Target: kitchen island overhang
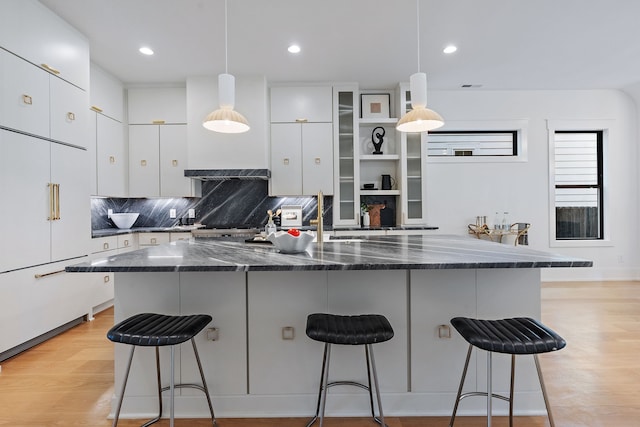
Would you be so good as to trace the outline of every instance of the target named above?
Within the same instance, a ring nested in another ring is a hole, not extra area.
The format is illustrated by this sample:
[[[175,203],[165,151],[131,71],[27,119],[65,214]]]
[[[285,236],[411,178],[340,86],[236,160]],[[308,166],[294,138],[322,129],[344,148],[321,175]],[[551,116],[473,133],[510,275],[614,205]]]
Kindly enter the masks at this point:
[[[379,313],[388,317],[397,335],[375,349],[385,414],[401,416],[422,415],[447,416],[451,412],[468,344],[448,328],[450,318],[457,316],[492,318],[522,316],[540,318],[540,268],[590,267],[591,261],[463,237],[438,235],[365,238],[361,241],[327,242],[302,254],[278,254],[274,247],[236,240],[196,239],[172,243],[96,260],[69,267],[69,272],[115,272],[115,322],[139,312],[152,311],[170,314],[211,313],[218,337],[214,342],[206,332],[196,338],[218,417],[307,417],[315,411],[323,345],[307,338],[304,333],[307,314],[324,311],[342,314]],[[122,417],[143,418],[157,410],[153,372],[144,369],[153,364],[153,353],[139,353],[133,366]],[[515,413],[522,415],[545,413],[533,362],[525,358],[517,362]],[[328,400],[327,416],[366,416],[368,407],[367,393],[336,387],[330,390],[336,397]],[[367,380],[360,350],[339,347],[331,373],[332,379]],[[184,390],[177,398],[177,417],[208,417],[206,404],[200,395]],[[475,353],[465,390],[483,390],[486,379],[486,359],[482,352]],[[494,357],[494,390],[508,390],[509,358]],[[189,348],[180,353],[179,381],[188,382],[198,379]],[[128,348],[116,345],[115,391],[119,391]],[[482,399],[469,399],[461,407],[461,415],[483,414],[487,403]],[[497,413],[506,413],[506,407],[495,405]],[[551,325],[562,334],[562,325]]]

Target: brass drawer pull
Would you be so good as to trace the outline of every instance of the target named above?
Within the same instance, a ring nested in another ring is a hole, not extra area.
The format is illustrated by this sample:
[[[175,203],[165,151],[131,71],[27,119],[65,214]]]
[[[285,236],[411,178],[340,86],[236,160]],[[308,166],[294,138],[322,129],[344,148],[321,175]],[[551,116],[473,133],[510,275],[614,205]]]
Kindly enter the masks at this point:
[[[22,95],[23,103],[27,105],[31,105],[33,104],[32,99],[32,97],[26,94],[24,94]]]
[[[75,114],[72,112],[68,112],[67,115],[67,119],[70,121],[75,121]]]
[[[152,124],[165,124],[165,120],[154,120],[153,119]]]
[[[49,64],[42,63],[41,66],[46,70],[53,74],[58,75],[60,74],[60,71],[48,65]]]
[[[38,279],[54,275],[58,274],[65,273],[65,269],[61,270],[46,273],[42,274],[36,274],[33,276],[37,279]]]
[[[100,108],[96,106],[91,106],[90,109],[94,111],[100,113],[104,111]]]

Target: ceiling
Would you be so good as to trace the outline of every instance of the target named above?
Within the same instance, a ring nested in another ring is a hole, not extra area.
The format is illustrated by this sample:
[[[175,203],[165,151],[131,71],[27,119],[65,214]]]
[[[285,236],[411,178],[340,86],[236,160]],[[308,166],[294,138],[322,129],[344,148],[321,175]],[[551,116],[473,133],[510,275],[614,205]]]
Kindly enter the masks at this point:
[[[420,70],[428,73],[429,89],[458,89],[464,84],[483,85],[469,90],[554,89],[595,89],[622,88],[640,82],[640,1],[632,0],[448,0],[419,0]],[[269,82],[320,81],[359,82],[361,88],[391,88],[418,70],[416,0],[228,0],[228,72],[235,75],[264,75]],[[92,60],[128,85],[184,82],[188,76],[216,75],[225,71],[224,0],[39,0],[86,35],[90,42]],[[302,52],[295,57],[285,49],[293,41],[302,46]],[[149,45],[156,53],[150,57],[142,56],[137,50],[142,45]],[[441,50],[451,42],[459,47],[456,53],[446,56]]]

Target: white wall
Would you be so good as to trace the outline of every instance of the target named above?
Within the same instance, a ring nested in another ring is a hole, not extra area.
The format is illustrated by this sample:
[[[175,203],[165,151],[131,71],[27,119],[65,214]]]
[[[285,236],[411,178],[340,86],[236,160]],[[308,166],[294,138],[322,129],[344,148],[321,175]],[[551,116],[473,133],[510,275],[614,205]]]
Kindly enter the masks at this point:
[[[429,106],[441,114],[451,129],[454,121],[498,121],[524,119],[528,120],[528,161],[508,163],[429,163],[427,172],[428,214],[429,223],[440,227],[440,233],[467,234],[466,225],[475,221],[475,215],[487,215],[491,220],[496,212],[509,211],[511,222],[532,222],[529,239],[531,248],[576,256],[593,260],[594,268],[566,269],[543,269],[542,280],[619,280],[640,278],[640,254],[637,241],[640,234],[638,227],[639,199],[637,166],[639,159],[637,125],[639,118],[632,98],[622,92],[611,90],[589,91],[471,91],[434,91],[429,93]],[[608,194],[610,203],[605,213],[607,221],[611,221],[611,241],[601,247],[551,247],[549,235],[549,164],[547,120],[613,120],[613,137],[609,144],[605,168],[608,184],[605,190]]]
[[[187,78],[188,161],[189,169],[241,169],[268,168],[268,136],[267,101],[267,86],[265,77],[236,77],[235,109],[246,117],[251,128],[248,132],[241,134],[223,134],[206,130],[202,125],[204,118],[212,111],[219,107],[218,98],[218,76],[207,76]]]

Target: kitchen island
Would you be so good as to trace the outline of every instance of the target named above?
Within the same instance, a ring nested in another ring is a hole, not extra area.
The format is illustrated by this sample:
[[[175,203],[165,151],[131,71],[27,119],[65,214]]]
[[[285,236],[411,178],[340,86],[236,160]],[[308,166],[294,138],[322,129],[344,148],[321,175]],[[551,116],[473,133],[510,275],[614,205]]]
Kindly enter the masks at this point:
[[[468,345],[449,326],[449,320],[456,316],[492,318],[519,316],[540,317],[540,268],[590,267],[591,261],[463,237],[416,235],[336,240],[314,245],[302,254],[280,254],[272,245],[247,243],[242,239],[193,239],[148,248],[68,267],[67,272],[115,272],[115,322],[142,311],[172,314],[211,313],[214,322],[196,339],[218,417],[311,416],[314,412],[322,355],[322,344],[308,339],[305,334],[306,315],[317,311],[344,314],[377,313],[387,316],[396,332],[392,340],[376,345],[376,359],[386,415],[450,415]],[[141,349],[135,359],[121,416],[143,418],[153,414],[156,408],[152,350]],[[532,360],[524,358],[517,363],[515,410],[516,414],[539,414],[545,411]],[[367,416],[368,395],[355,388],[333,387],[327,405],[328,416]],[[366,380],[362,348],[338,346],[333,350],[331,379]],[[177,417],[207,417],[207,406],[201,394],[184,388],[176,399]],[[465,390],[484,390],[486,357],[482,352],[474,352]],[[177,381],[194,382],[198,377],[190,347],[181,348]],[[494,357],[494,391],[508,391],[509,358]],[[128,348],[116,345],[116,394],[120,389]],[[469,399],[461,408],[460,414],[482,414],[486,407],[483,399]],[[506,405],[495,404],[496,412],[506,412]],[[562,325],[550,325],[562,335]],[[169,362],[165,351],[162,362]]]

